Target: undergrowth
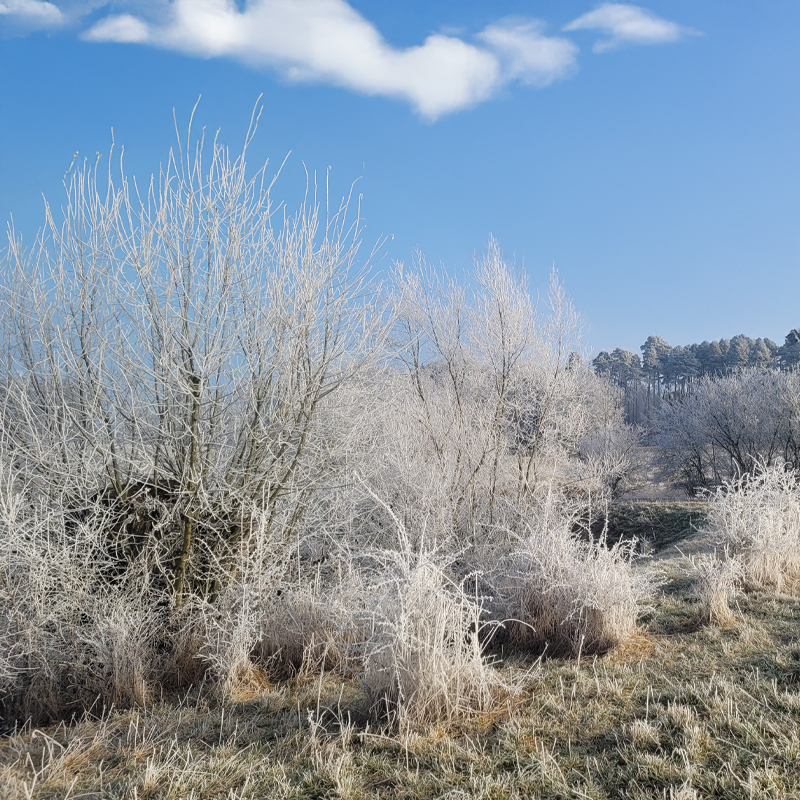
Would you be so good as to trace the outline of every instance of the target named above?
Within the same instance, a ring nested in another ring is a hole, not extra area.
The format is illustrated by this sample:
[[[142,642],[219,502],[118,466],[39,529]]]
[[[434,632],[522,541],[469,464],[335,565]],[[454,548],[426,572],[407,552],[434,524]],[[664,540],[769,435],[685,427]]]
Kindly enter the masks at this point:
[[[629,798],[636,800],[674,798],[786,798],[800,796],[800,598],[753,590],[738,597],[735,624],[724,629],[699,625],[696,591],[677,558],[663,564],[669,579],[638,636],[605,656],[576,659],[510,660],[496,669],[498,678],[522,688],[511,707],[452,724],[432,723],[418,728],[388,729],[374,723],[367,698],[356,678],[345,680],[324,671],[264,685],[250,697],[224,706],[204,692],[191,692],[180,702],[159,702],[131,711],[97,710],[94,715],[46,729],[22,729],[0,743],[0,797],[237,798],[339,797],[344,798]]]

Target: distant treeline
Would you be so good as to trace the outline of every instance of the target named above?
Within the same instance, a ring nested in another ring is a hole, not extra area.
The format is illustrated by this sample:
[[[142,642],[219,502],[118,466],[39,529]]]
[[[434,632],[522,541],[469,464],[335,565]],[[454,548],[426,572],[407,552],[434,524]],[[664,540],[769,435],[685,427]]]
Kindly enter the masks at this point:
[[[703,377],[725,375],[750,367],[786,370],[800,365],[800,327],[789,332],[781,346],[767,338],[754,339],[742,334],[727,339],[673,347],[660,336],[649,336],[640,349],[643,355],[619,348],[612,351],[601,351],[593,361],[594,370],[599,375],[607,377],[625,392],[626,415],[629,422],[640,423],[652,406],[663,400],[683,397],[690,392],[693,384]]]

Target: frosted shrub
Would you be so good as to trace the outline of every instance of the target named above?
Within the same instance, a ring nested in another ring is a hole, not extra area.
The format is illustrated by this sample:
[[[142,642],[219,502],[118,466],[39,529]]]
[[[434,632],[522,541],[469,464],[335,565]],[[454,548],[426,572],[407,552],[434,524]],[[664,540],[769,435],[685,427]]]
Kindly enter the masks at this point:
[[[620,543],[609,548],[604,541],[596,541],[580,536],[573,528],[573,517],[556,508],[552,502],[547,502],[529,523],[512,554],[505,558],[495,580],[504,603],[503,613],[513,622],[509,623],[518,642],[539,648],[546,647],[556,652],[603,652],[635,635],[640,606],[652,593],[655,581],[647,572],[634,569],[631,563],[634,547]]]
[[[800,488],[795,474],[787,471],[781,466],[761,467],[754,476],[748,475],[728,481],[711,495],[707,526],[717,543],[741,562],[745,586],[753,588],[772,587],[779,591],[796,584],[800,574]]]
[[[164,626],[164,609],[148,575],[135,565],[118,575],[103,548],[103,512],[92,514],[87,522],[72,527],[62,514],[29,509],[0,531],[0,635],[3,639],[3,673],[0,691],[7,718],[53,719],[82,709],[146,703],[153,684],[161,680],[157,631]]]
[[[604,495],[610,498],[618,498],[626,493],[638,488],[646,482],[644,456],[640,446],[641,436],[639,431],[623,423],[621,416],[621,405],[612,397],[605,397],[609,407],[609,422],[597,426],[582,442],[579,451],[585,479],[594,479],[591,483],[597,495]]]

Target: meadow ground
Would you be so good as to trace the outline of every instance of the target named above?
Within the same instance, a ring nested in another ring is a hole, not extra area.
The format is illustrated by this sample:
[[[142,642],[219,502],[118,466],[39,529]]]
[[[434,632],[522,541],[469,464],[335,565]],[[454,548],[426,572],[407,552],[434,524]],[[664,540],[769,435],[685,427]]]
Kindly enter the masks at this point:
[[[232,705],[220,706],[202,690],[143,709],[107,712],[45,729],[24,730],[0,740],[0,798],[203,798],[451,798],[683,798],[800,798],[800,597],[757,591],[738,595],[733,603],[734,621],[724,628],[699,625],[694,581],[686,557],[709,549],[703,535],[688,527],[704,515],[700,504],[626,504],[613,511],[609,533],[640,534],[652,556],[642,562],[662,569],[665,581],[633,642],[600,658],[526,660],[517,655],[498,666],[509,684],[520,688],[490,714],[460,727],[407,731],[388,730],[375,722],[356,686],[318,673],[275,685],[255,678]]]

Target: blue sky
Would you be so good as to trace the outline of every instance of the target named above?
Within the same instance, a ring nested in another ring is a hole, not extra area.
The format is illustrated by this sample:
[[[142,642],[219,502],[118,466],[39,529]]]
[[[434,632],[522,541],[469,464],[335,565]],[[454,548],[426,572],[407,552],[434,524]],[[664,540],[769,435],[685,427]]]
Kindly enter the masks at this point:
[[[525,267],[533,286],[544,288],[554,262],[588,328],[586,342],[595,349],[639,346],[650,333],[680,344],[744,333],[778,340],[800,323],[800,1],[668,0],[638,4],[521,0],[428,0],[424,2],[357,0],[151,0],[105,3],[100,0],[0,0],[0,215],[30,240],[42,220],[42,193],[56,206],[62,201],[61,178],[75,154],[107,153],[112,136],[125,147],[127,171],[143,177],[158,169],[174,141],[173,108],[183,127],[199,95],[198,121],[238,148],[259,94],[265,107],[250,161],[278,164],[292,151],[274,195],[296,205],[304,187],[304,166],[322,173],[330,166],[333,193],[344,194],[357,178],[368,243],[388,233],[384,262],[410,260],[415,249],[458,274],[494,234],[508,258]]]

